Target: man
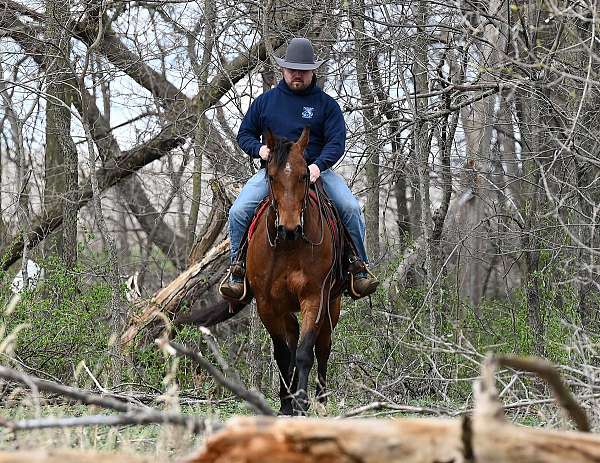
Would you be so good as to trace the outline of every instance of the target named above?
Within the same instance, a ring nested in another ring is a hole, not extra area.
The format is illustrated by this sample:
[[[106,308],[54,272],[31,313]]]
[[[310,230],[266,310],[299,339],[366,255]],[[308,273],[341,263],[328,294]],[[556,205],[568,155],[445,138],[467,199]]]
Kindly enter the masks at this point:
[[[365,226],[359,204],[341,177],[330,169],[343,155],[346,136],[345,122],[339,104],[316,85],[315,70],[325,61],[316,61],[311,42],[305,38],[294,38],[289,44],[284,59],[275,58],[283,71],[283,80],[274,88],[255,99],[244,118],[238,132],[237,141],[241,148],[252,157],[267,161],[270,149],[259,140],[268,128],[278,135],[293,140],[297,139],[306,125],[310,126],[310,138],[305,154],[310,174],[310,181],[314,183],[320,177],[328,195],[337,208],[358,252],[358,257],[364,264],[368,263],[364,242]],[[232,299],[240,299],[244,293],[244,265],[236,260],[241,241],[257,206],[268,193],[264,167],[249,180],[232,206],[229,215],[229,228],[231,247],[231,278],[220,286],[222,294]],[[354,297],[363,297],[373,293],[379,282],[359,263],[354,265],[353,279]]]

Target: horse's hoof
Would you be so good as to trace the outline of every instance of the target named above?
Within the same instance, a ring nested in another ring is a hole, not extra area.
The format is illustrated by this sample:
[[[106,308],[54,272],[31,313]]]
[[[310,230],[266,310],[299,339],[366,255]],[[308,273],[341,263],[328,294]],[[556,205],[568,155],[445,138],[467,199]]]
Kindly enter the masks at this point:
[[[306,417],[308,414],[309,407],[307,402],[306,406],[298,405],[298,406],[294,408],[294,416],[302,417]]]

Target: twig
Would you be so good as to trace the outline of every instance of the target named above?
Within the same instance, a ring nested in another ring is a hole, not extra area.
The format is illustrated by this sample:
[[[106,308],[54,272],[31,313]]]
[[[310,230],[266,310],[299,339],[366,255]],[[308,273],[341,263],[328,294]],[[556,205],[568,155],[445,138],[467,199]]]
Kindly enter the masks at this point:
[[[509,355],[497,355],[495,358],[499,366],[530,372],[536,374],[550,386],[558,403],[566,412],[576,425],[578,430],[584,432],[590,432],[590,425],[586,413],[573,396],[561,379],[560,375],[554,366],[549,362],[541,358],[529,357],[521,358]]]
[[[240,377],[238,373],[235,369],[231,368],[226,360],[221,353],[215,337],[209,329],[205,327],[199,327],[200,330],[204,335],[202,339],[206,342],[209,348],[213,354],[217,362],[221,367],[224,373],[235,381],[241,383]]]
[[[51,392],[75,399],[87,405],[94,405],[126,413],[125,418],[131,421],[132,417],[137,416],[143,422],[166,423],[184,426],[196,433],[220,428],[220,424],[203,419],[171,413],[165,413],[149,407],[133,406],[125,402],[91,393],[80,389],[66,386],[50,381],[40,379],[0,365],[0,377],[36,388],[41,391]],[[12,429],[16,424],[4,421],[2,425]],[[83,422],[88,417],[80,417]],[[132,423],[115,423],[119,424],[134,424]]]
[[[76,388],[71,387],[50,381],[41,379],[22,373],[10,368],[0,366],[0,378],[6,379],[30,386],[32,384],[40,390],[54,393],[71,398],[88,405],[96,405],[101,407],[123,412],[128,412],[136,408],[140,410],[145,410],[145,408],[139,407],[133,407],[125,402],[95,394]]]
[[[51,428],[60,428],[103,425],[108,426],[133,425],[158,424],[169,424],[184,425],[193,432],[198,433],[206,431],[208,428],[212,431],[220,429],[222,425],[216,422],[208,422],[204,419],[200,419],[178,415],[172,415],[153,412],[141,412],[137,413],[130,413],[115,415],[94,415],[78,417],[57,417],[11,421],[0,418],[0,426],[5,427],[11,431],[27,430]]]
[[[376,410],[386,409],[395,411],[419,414],[443,415],[448,413],[448,411],[444,409],[438,409],[406,405],[402,405],[386,402],[374,402],[363,406],[355,408],[341,415],[340,418],[346,418],[360,415],[366,412]]]
[[[274,416],[275,413],[265,400],[263,396],[256,392],[247,390],[241,383],[225,377],[219,370],[204,358],[201,354],[181,345],[169,341],[163,338],[155,340],[161,349],[165,349],[173,355],[191,357],[199,366],[205,370],[221,385],[243,400],[250,404],[255,411],[263,415]]]

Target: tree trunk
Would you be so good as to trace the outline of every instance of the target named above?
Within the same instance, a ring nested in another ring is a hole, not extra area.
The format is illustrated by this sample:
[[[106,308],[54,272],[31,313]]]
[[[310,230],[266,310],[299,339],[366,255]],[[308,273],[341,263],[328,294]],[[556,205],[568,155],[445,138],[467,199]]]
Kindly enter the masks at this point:
[[[519,208],[525,213],[526,220],[521,241],[525,258],[524,275],[528,315],[528,322],[531,333],[531,344],[533,352],[539,355],[543,355],[545,351],[545,328],[543,322],[543,316],[540,298],[541,293],[539,271],[540,244],[536,235],[537,222],[539,211],[540,192],[539,188],[540,176],[536,158],[539,158],[542,149],[541,132],[542,123],[540,102],[525,95],[520,95],[518,104],[519,126],[523,141],[523,149],[522,153],[523,165],[521,192],[522,203]]]
[[[422,119],[428,106],[428,97],[416,97],[414,103],[414,129],[413,136],[419,183],[419,195],[421,199],[421,209],[420,228],[425,241],[425,264],[426,280],[430,295],[426,302],[429,309],[429,330],[433,336],[436,332],[437,318],[435,310],[434,298],[438,266],[436,260],[436,251],[433,239],[433,226],[430,196],[430,175],[429,158],[430,154],[429,129],[429,123]],[[415,58],[413,66],[414,84],[414,95],[429,93],[428,65],[429,61],[428,54],[428,38],[426,26],[429,20],[429,8],[427,0],[419,0],[416,6],[415,20],[417,25],[417,33],[414,45],[414,52]]]
[[[369,76],[367,62],[371,60],[376,60],[376,56],[374,56],[365,31],[365,0],[355,0],[355,15],[353,22],[355,28],[357,81],[363,107],[362,115],[364,130],[365,150],[364,154],[366,165],[366,183],[368,188],[365,212],[367,251],[371,258],[378,261],[380,253],[379,230],[379,194],[380,190],[379,179],[379,144],[378,135],[379,117],[374,109],[375,99]]]
[[[23,122],[18,116],[13,107],[12,99],[4,81],[0,78],[0,97],[2,98],[3,108],[8,119],[15,150],[16,175],[15,196],[14,202],[17,207],[18,229],[18,236],[22,237],[19,250],[22,254],[21,266],[20,270],[23,282],[23,288],[27,290],[28,284],[27,263],[28,257],[29,231],[29,198],[27,193],[29,176],[27,173],[27,162],[25,154],[23,135]],[[0,75],[4,74],[0,65]]]
[[[0,247],[4,246],[4,241],[7,234],[7,229],[2,212],[3,210],[2,204],[3,204],[2,194],[3,188],[2,184],[3,182],[3,163],[4,155],[3,146],[0,140]],[[4,124],[3,121],[0,125],[0,133],[4,132],[4,128],[3,126]]]
[[[196,240],[196,230],[200,205],[202,194],[202,168],[203,158],[202,154],[206,147],[208,136],[209,138],[207,119],[199,112],[194,141],[194,157],[192,181],[192,193],[190,213],[187,228],[186,256],[189,254]],[[216,6],[214,0],[205,0],[204,5],[204,31],[202,56],[201,63],[193,66],[194,72],[198,81],[199,93],[203,93],[206,89],[208,85],[209,68],[211,61],[211,56],[213,52],[214,36],[213,30],[215,25],[216,13]],[[188,49],[194,50],[193,40],[191,45]],[[190,58],[195,62],[195,52]]]
[[[50,45],[46,59],[47,90],[46,111],[45,177],[44,198],[44,207],[46,212],[56,207],[63,208],[63,233],[56,235],[54,240],[46,246],[48,251],[62,255],[67,265],[72,266],[76,259],[77,205],[77,153],[70,134],[71,122],[70,106],[72,101],[69,78],[70,34],[65,28],[70,19],[70,3],[53,0],[47,0],[46,6],[47,18],[47,40]]]

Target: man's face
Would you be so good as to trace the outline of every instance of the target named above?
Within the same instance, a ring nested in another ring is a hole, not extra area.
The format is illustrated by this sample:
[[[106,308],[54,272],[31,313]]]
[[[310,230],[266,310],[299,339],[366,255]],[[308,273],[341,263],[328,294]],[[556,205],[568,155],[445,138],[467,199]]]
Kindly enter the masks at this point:
[[[311,84],[314,72],[313,70],[296,70],[285,68],[283,68],[283,73],[284,79],[289,88],[294,91],[301,91],[306,89]]]

